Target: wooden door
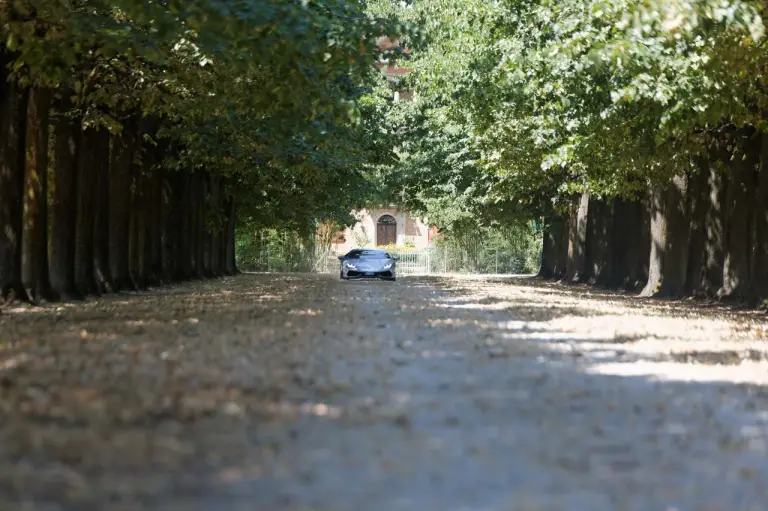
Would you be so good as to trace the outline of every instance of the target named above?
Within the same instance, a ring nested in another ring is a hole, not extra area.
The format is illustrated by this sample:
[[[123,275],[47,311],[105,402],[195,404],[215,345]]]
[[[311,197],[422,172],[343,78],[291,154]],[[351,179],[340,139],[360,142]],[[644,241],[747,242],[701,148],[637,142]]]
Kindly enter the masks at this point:
[[[396,231],[397,227],[393,224],[378,224],[377,229],[377,246],[390,245],[394,245],[396,242]]]
[[[377,222],[377,229],[376,242],[377,246],[392,245],[396,244],[397,236],[397,223],[395,218],[392,215],[386,214],[380,217]]]

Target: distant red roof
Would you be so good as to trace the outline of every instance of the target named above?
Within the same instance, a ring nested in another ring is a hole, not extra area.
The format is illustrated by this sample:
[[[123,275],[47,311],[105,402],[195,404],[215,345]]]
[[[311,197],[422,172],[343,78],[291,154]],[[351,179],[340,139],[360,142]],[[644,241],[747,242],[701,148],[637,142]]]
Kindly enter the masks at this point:
[[[399,47],[399,43],[396,41],[392,42],[387,36],[380,38],[377,42],[378,47],[382,50],[386,50],[395,47]],[[406,54],[410,54],[410,49],[406,48],[401,51]]]
[[[411,72],[411,68],[402,68],[391,66],[388,61],[383,61],[376,64],[380,70],[386,68],[385,73],[389,76],[402,76]],[[377,43],[379,48],[383,51],[395,47],[399,47],[399,43],[395,40],[394,42],[387,37],[381,37]],[[411,51],[406,48],[402,52],[409,55]]]

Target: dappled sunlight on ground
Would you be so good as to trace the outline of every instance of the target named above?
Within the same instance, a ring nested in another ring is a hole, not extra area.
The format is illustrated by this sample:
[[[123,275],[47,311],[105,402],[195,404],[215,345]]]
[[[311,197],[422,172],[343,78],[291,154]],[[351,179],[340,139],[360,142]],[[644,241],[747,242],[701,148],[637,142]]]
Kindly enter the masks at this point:
[[[709,307],[681,302],[674,304],[644,300],[616,293],[602,292],[596,298],[579,287],[566,287],[522,278],[489,281],[474,279],[479,285],[469,289],[465,285],[466,279],[457,279],[444,285],[451,297],[445,300],[445,307],[483,312],[509,312],[517,316],[524,315],[528,320],[495,321],[488,319],[484,327],[501,331],[493,344],[518,349],[533,342],[553,351],[568,354],[581,360],[587,371],[603,374],[656,377],[668,380],[768,383],[768,344],[760,334],[768,323],[764,315],[751,312],[738,312],[722,307],[715,311]]]
[[[4,502],[31,502],[41,510],[46,502],[74,509],[103,508],[105,502],[123,502],[126,509],[403,511],[417,509],[449,511],[518,509],[594,511],[670,509],[768,510],[768,468],[764,462],[768,440],[768,372],[765,341],[754,333],[764,326],[764,316],[678,302],[651,302],[625,295],[550,284],[527,278],[404,278],[396,282],[346,282],[320,275],[245,275],[61,306],[21,307],[0,315],[0,446],[0,495]]]
[[[762,363],[744,362],[737,365],[718,365],[708,366],[697,364],[689,364],[670,362],[656,362],[640,360],[629,362],[617,362],[601,363],[597,362],[586,369],[588,373],[622,376],[645,376],[667,381],[750,383],[762,385],[768,385],[768,364]]]

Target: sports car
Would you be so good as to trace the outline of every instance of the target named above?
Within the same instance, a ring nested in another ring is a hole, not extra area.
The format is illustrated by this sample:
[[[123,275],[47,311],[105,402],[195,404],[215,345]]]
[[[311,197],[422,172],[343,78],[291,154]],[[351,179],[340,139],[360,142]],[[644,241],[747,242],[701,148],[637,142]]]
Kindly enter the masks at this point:
[[[367,278],[371,279],[373,278],[394,281],[396,280],[396,257],[391,255],[384,250],[374,249],[355,249],[338,258],[341,262],[340,279],[345,280]]]

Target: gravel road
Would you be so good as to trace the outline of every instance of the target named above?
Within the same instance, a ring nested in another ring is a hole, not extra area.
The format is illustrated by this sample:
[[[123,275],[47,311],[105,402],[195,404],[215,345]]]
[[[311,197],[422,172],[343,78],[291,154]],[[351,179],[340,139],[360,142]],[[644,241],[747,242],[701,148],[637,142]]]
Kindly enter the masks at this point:
[[[0,313],[0,510],[494,511],[768,511],[768,357],[763,316],[690,306],[684,302],[655,302],[524,279],[404,278],[397,282],[342,282],[327,276],[245,275],[66,306],[9,309]]]

